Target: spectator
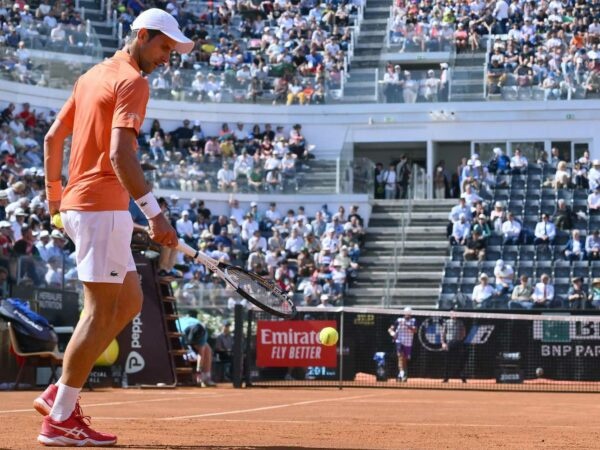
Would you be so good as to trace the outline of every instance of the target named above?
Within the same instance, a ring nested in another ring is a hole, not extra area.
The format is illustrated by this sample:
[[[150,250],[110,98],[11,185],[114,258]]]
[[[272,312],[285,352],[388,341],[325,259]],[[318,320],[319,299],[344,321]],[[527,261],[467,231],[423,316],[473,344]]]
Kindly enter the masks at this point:
[[[509,211],[507,219],[502,225],[503,243],[505,245],[518,245],[520,242],[520,237],[522,229],[521,223],[517,220],[515,218],[513,213]]]
[[[587,257],[587,259],[592,260],[600,260],[600,231],[597,229],[587,236],[585,244],[585,250]]]
[[[222,164],[222,169],[219,170],[217,174],[218,186],[222,191],[228,191],[237,192],[237,185],[236,178],[233,171],[229,167],[228,162],[224,161]]]
[[[585,245],[584,240],[579,230],[575,229],[572,233],[572,235],[567,244],[564,251],[565,258],[570,261],[581,261],[586,258]]]
[[[595,191],[600,185],[600,160],[595,158],[592,162],[592,167],[589,172],[588,175],[589,186],[590,190]]]
[[[551,306],[553,302],[554,298],[554,286],[550,282],[550,278],[548,274],[545,273],[541,275],[540,280],[536,285],[532,296],[533,304],[533,308],[546,308]]]
[[[487,274],[483,273],[479,275],[479,283],[474,288],[472,294],[472,300],[476,308],[486,309],[492,307],[492,299],[495,294],[493,287],[488,283],[489,279]]]
[[[588,300],[592,302],[591,303],[592,308],[596,309],[600,309],[600,278],[597,277],[592,279],[592,287]]]
[[[541,217],[541,221],[537,223],[535,229],[534,233],[535,237],[534,242],[535,245],[553,245],[556,234],[556,228],[554,223],[550,222],[548,215],[544,213]]]
[[[516,147],[514,155],[511,159],[511,163],[510,164],[513,174],[523,174],[526,172],[528,164],[527,157],[523,156],[521,150]],[[498,0],[503,1],[505,0]]]
[[[591,215],[595,215],[600,213],[600,186],[599,184],[592,193],[588,195],[587,204],[588,202],[588,211]]]
[[[566,203],[565,199],[559,199],[557,204],[558,206],[553,218],[553,222],[555,223],[557,229],[562,230],[569,230],[573,228],[573,213],[570,207]]]
[[[189,347],[194,353],[197,364],[196,369],[197,383],[209,387],[216,386],[212,379],[211,373],[212,363],[212,350],[207,342],[208,334],[206,327],[197,319],[198,313],[195,311],[190,311],[188,314],[177,319],[177,328],[184,335],[182,339],[185,345]]]
[[[485,240],[480,233],[479,229],[475,228],[472,232],[471,236],[467,239],[466,246],[464,253],[464,260],[467,261],[476,260],[481,261],[485,260],[485,251],[486,245]]]
[[[470,234],[470,224],[467,222],[465,213],[461,213],[459,216],[459,220],[453,226],[452,233],[450,237],[450,241],[451,245],[465,245]]]
[[[570,309],[578,309],[591,308],[592,306],[588,300],[588,296],[583,286],[583,277],[573,277],[571,280],[572,284],[567,293],[567,297],[568,305]]]
[[[556,169],[554,180],[552,184],[555,189],[562,189],[570,187],[570,182],[571,176],[568,170],[566,161],[560,161],[557,166],[557,171]]]
[[[511,292],[513,288],[514,274],[514,270],[512,266],[506,263],[501,259],[497,259],[494,269],[494,274],[496,282],[496,292],[498,296],[504,296]]]
[[[510,309],[531,309],[533,306],[532,300],[533,290],[529,284],[527,275],[522,275],[520,278],[520,284],[514,287],[512,292],[511,299],[508,304]]]
[[[492,234],[487,218],[484,214],[479,214],[476,222],[472,226],[472,232],[473,234],[476,230],[485,242]]]

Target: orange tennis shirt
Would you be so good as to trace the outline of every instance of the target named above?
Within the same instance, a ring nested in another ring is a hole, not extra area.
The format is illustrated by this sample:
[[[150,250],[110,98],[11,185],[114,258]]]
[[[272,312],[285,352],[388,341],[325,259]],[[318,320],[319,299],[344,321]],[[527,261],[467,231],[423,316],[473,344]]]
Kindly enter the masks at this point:
[[[113,57],[95,66],[79,78],[75,85],[71,96],[56,117],[73,129],[69,169],[69,179],[61,200],[61,210],[106,211],[128,209],[129,194],[119,181],[110,161],[110,148],[111,132],[113,128],[133,128],[137,135],[144,120],[149,94],[148,82],[141,76],[139,67],[130,55],[123,51],[117,51]]]

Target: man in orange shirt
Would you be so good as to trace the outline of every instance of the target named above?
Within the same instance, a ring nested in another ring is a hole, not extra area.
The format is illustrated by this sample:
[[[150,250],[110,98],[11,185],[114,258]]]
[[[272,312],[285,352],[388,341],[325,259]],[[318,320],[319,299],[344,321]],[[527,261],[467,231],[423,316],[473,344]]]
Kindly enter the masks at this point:
[[[128,205],[131,195],[148,219],[150,237],[164,246],[175,247],[178,242],[176,233],[160,210],[158,203],[144,180],[143,172],[136,156],[136,139],[144,119],[149,95],[148,82],[140,73],[150,73],[159,66],[168,62],[172,50],[187,54],[195,44],[182,34],[175,19],[169,14],[159,9],[148,9],[132,23],[132,32],[125,47],[111,58],[95,66],[79,78],[70,97],[60,112],[45,138],[46,191],[51,215],[60,211],[66,233],[75,243],[78,274],[84,286],[84,308],[86,313],[79,322],[65,352],[62,375],[57,384],[49,386],[34,402],[35,409],[45,415],[38,441],[45,445],[74,446],[103,446],[116,444],[116,436],[91,430],[88,418],[84,417],[78,403],[79,393],[96,359],[141,308],[142,292],[129,244],[133,227]],[[72,138],[68,183],[63,192],[61,182],[64,141],[70,134]]]

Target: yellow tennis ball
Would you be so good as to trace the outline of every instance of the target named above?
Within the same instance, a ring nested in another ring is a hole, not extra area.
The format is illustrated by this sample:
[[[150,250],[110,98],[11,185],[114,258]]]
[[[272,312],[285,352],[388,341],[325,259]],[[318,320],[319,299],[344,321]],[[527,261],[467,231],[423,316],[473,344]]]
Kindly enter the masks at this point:
[[[116,361],[119,355],[119,346],[117,340],[113,339],[109,345],[99,357],[96,361],[95,366],[109,366],[113,365]]]
[[[52,223],[55,227],[59,229],[64,229],[60,213],[57,213],[52,216]]]
[[[326,327],[320,331],[319,339],[322,344],[326,346],[335,346],[338,341],[339,336],[337,330],[332,327]]]

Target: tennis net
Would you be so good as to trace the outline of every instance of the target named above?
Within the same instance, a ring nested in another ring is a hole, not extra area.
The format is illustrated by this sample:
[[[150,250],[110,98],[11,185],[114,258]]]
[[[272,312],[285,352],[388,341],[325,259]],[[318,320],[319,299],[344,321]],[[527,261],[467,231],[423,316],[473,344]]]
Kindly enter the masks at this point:
[[[529,311],[514,314],[431,310],[413,310],[409,316],[404,310],[353,308],[300,308],[299,320],[283,321],[257,310],[249,310],[246,332],[244,375],[247,384],[261,386],[371,386],[409,388],[432,388],[563,391],[600,391],[600,315],[592,311],[572,315]],[[318,332],[328,325],[339,331],[339,341],[335,347],[325,347],[318,342]]]

